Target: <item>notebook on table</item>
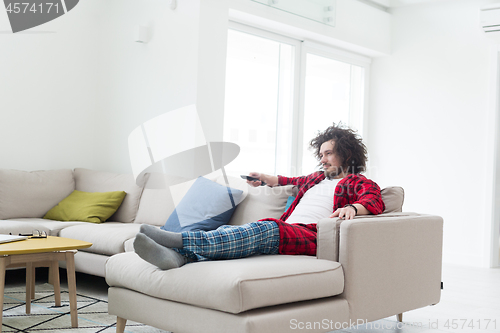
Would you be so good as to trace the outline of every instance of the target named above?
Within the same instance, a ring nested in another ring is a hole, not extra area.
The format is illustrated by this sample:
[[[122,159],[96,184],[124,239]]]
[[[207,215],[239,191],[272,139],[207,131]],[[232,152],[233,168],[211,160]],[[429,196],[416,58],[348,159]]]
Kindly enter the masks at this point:
[[[8,235],[0,234],[0,243],[5,243],[18,241],[28,239],[28,236],[22,236]]]

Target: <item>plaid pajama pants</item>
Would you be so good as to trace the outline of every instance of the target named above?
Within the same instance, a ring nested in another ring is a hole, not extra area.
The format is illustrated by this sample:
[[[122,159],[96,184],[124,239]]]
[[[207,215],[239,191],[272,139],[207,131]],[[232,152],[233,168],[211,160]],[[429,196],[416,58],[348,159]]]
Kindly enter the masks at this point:
[[[259,222],[254,222],[239,226],[224,225],[215,230],[209,231],[192,231],[182,232],[183,244],[183,249],[173,249],[183,255],[195,261],[202,261],[222,259],[237,259],[259,254],[278,254],[280,235],[278,225],[272,221],[261,221]]]

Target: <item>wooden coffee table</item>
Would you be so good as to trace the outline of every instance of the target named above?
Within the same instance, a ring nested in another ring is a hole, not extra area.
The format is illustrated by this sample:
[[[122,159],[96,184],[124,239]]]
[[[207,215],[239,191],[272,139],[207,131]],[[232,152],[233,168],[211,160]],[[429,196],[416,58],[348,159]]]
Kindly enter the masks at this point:
[[[56,307],[61,305],[59,273],[59,261],[66,261],[71,320],[72,327],[78,327],[76,285],[74,255],[77,251],[76,250],[91,247],[92,243],[66,238],[49,236],[46,238],[36,238],[8,243],[0,244],[0,308],[2,312],[0,316],[0,333],[2,329],[2,322],[6,268],[17,267],[26,267],[26,313],[29,314],[31,309],[31,299],[34,298],[34,267],[49,267],[50,276],[49,281],[53,283]]]

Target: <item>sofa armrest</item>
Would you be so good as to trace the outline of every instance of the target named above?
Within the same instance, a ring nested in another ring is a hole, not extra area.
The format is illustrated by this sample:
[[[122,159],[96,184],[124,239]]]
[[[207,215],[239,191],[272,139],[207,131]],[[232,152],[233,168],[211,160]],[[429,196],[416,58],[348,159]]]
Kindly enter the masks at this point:
[[[318,221],[317,226],[317,259],[324,259],[338,262],[339,258],[339,239],[340,225],[343,220],[336,218],[325,218]]]
[[[317,222],[317,259],[324,259],[339,262],[339,245],[340,225],[345,220],[337,218],[324,218]],[[418,214],[405,212],[395,212],[393,213],[386,213],[378,215],[364,215],[356,216],[355,219],[369,219],[385,217],[419,216]]]
[[[370,321],[375,320],[414,309],[438,303],[440,299],[440,290],[442,258],[443,220],[438,216],[411,214],[396,214],[396,216],[379,216],[343,221],[340,227],[339,252],[339,261],[343,266],[345,278],[345,287],[343,297],[349,302],[351,319],[364,319]]]

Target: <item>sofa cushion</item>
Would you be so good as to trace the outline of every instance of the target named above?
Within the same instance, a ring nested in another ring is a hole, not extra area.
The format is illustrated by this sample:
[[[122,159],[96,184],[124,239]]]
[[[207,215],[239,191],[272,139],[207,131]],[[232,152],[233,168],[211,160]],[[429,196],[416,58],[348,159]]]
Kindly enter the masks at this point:
[[[165,189],[149,188],[149,182],[146,186],[141,199],[140,204],[135,223],[145,223],[159,226],[163,226],[176,207],[182,200],[185,195],[189,190],[195,180],[178,183]],[[245,197],[247,196],[248,185],[239,178],[233,177],[227,177],[231,188],[235,188],[244,192],[242,199],[246,201]],[[209,174],[203,177],[225,186],[226,184],[221,172],[217,171]],[[165,183],[168,184],[171,179],[165,175]]]
[[[135,223],[145,223],[158,226],[163,226],[169,217],[173,212],[175,208],[171,193],[169,189],[150,189],[146,188],[142,195]]]
[[[135,251],[133,243],[134,243],[135,239],[135,237],[130,239],[126,241],[125,240],[124,247],[124,251],[127,252],[133,252]]]
[[[89,192],[100,192],[121,191],[125,191],[127,194],[121,205],[116,212],[107,221],[124,222],[134,222],[143,190],[143,188],[136,185],[133,175],[129,174],[119,174],[78,168],[74,170],[75,184],[75,189],[80,191]]]
[[[67,197],[60,202],[47,213],[43,218],[60,221],[79,221],[97,223],[105,222],[110,216],[114,214],[121,204],[126,195],[125,191],[103,192],[84,192],[75,190]]]
[[[29,172],[14,170],[4,170],[0,169],[0,219],[21,218],[41,218],[53,207],[59,202],[70,194],[75,188],[75,184],[72,170],[60,170],[38,171]]]
[[[30,233],[35,230],[44,231],[51,236],[59,236],[59,233],[62,229],[76,225],[85,224],[87,222],[75,221],[70,221],[66,222],[56,221],[39,218],[15,218],[17,219],[4,220],[0,221],[0,234],[8,234],[10,231],[12,234],[23,233]]]
[[[389,187],[382,189],[381,193],[382,199],[385,205],[385,209],[383,213],[402,212],[402,208],[404,200],[404,190],[402,187],[392,186],[394,187]]]
[[[128,288],[154,297],[232,313],[238,313],[257,308],[332,296],[342,293],[344,288],[343,271],[340,263],[307,256],[266,255],[250,257],[243,259],[210,261],[191,263],[176,269],[162,270],[146,262],[131,251],[111,257],[106,263],[106,280],[109,286]]]
[[[139,232],[140,224],[110,222],[109,223],[99,224],[93,224],[85,223],[78,225],[65,228],[60,231],[59,236],[69,238],[81,240],[93,243],[92,247],[82,250],[83,251],[106,255],[112,255],[124,252],[125,250],[125,242],[134,237]]]
[[[204,231],[214,230],[223,225],[228,223],[236,208],[243,197],[243,191],[229,187],[223,186],[200,176],[194,183],[170,216],[163,227],[161,229],[168,231],[178,232],[199,230]]]
[[[176,207],[182,200],[185,194],[189,191],[190,187],[194,184],[195,180],[183,182],[164,189],[150,188],[148,183],[145,188],[141,199],[135,223],[145,223],[162,227],[174,211]],[[169,179],[166,175],[164,178],[165,183],[168,184]],[[156,175],[156,179],[163,176]],[[151,179],[155,182],[155,178],[149,178]]]
[[[11,234],[16,235],[20,233],[27,234],[31,233],[35,230],[43,231],[50,235],[50,229],[42,225],[37,224],[34,220],[39,220],[34,218],[29,218],[25,219],[5,220],[0,220],[0,234]]]
[[[248,186],[248,194],[246,198],[236,209],[229,223],[232,225],[241,225],[246,223],[253,222],[266,218],[274,218],[278,219],[284,213],[288,198],[290,196],[296,195],[295,186],[291,185],[283,186],[270,187],[266,186],[254,187]]]

